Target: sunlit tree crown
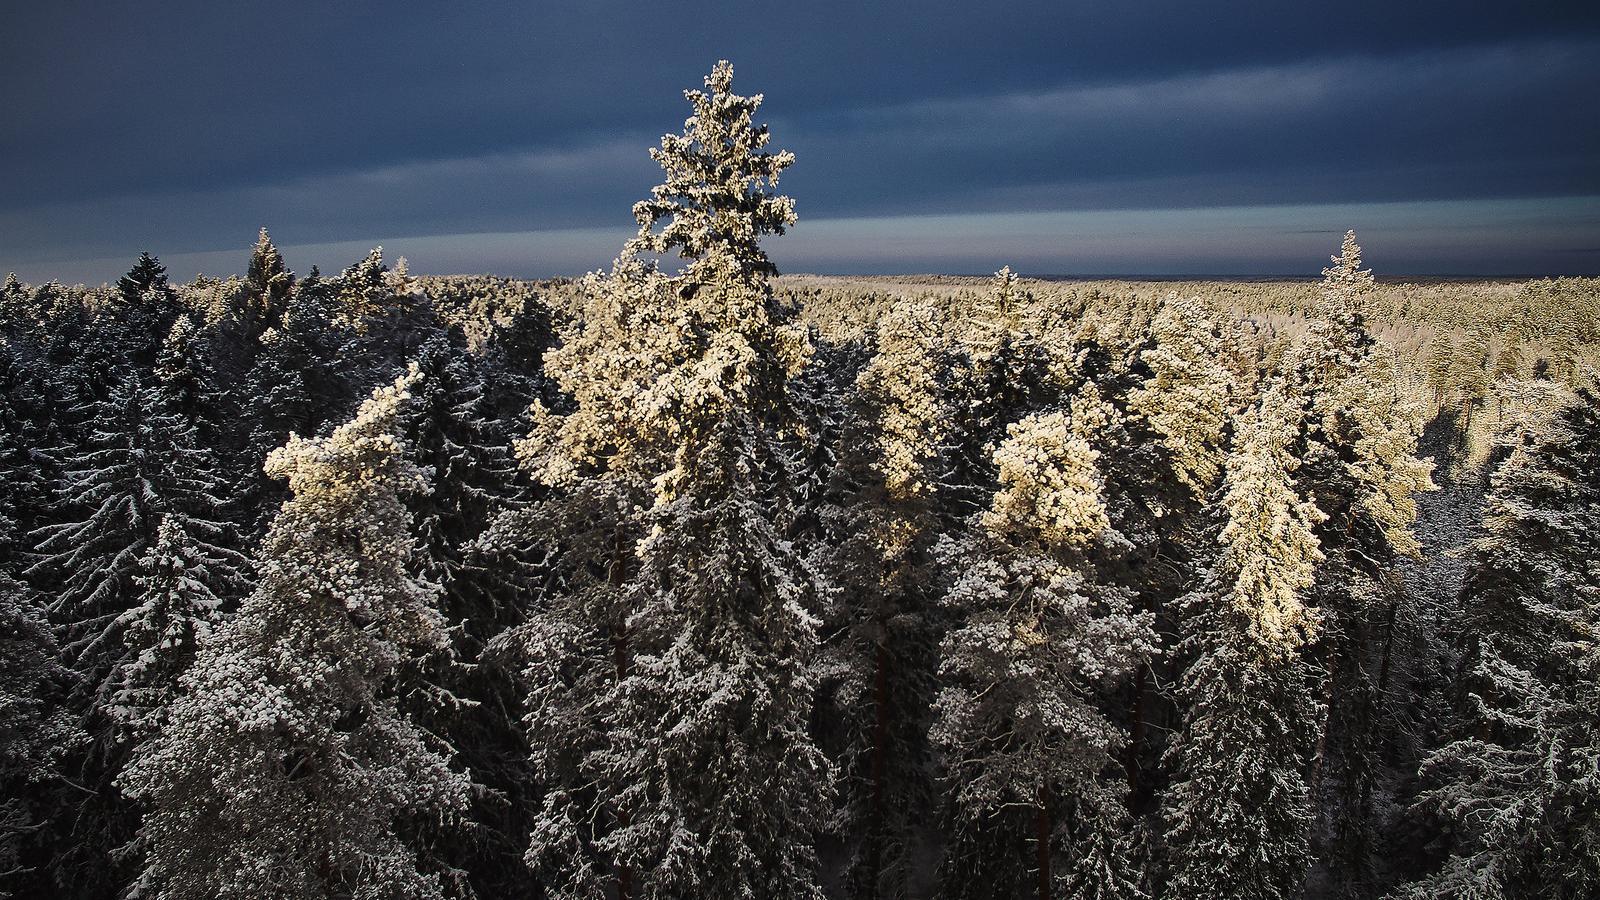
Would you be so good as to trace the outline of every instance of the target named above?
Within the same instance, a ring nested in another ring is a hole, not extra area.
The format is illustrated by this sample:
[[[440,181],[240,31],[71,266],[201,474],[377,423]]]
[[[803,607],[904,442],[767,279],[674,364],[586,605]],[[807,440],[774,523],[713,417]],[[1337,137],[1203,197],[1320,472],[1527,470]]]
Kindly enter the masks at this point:
[[[751,274],[775,274],[776,270],[758,243],[763,234],[781,234],[796,221],[793,199],[774,193],[780,173],[795,161],[792,152],[765,152],[770,137],[767,127],[752,121],[764,98],[759,93],[749,98],[732,93],[733,66],[723,59],[705,79],[706,91],[690,90],[684,94],[694,108],[680,135],[663,135],[660,147],[649,151],[667,175],[663,183],[652,189],[651,198],[635,204],[633,211],[641,230],[628,249],[663,254],[675,251],[694,265],[718,253],[738,261]]]
[[[1272,388],[1242,423],[1235,450],[1229,455],[1223,505],[1228,518],[1221,535],[1223,564],[1232,578],[1230,597],[1235,608],[1246,615],[1253,635],[1265,648],[1295,649],[1315,635],[1317,622],[1315,611],[1307,607],[1303,596],[1313,581],[1317,564],[1323,557],[1313,528],[1326,518],[1314,504],[1297,496],[1290,476],[1297,464],[1289,449],[1296,435],[1280,392]]]
[[[1362,298],[1372,290],[1375,284],[1371,269],[1362,269],[1362,251],[1353,230],[1348,230],[1344,237],[1340,254],[1331,258],[1332,265],[1323,269],[1322,297],[1328,313],[1343,312],[1353,314],[1360,314]]]

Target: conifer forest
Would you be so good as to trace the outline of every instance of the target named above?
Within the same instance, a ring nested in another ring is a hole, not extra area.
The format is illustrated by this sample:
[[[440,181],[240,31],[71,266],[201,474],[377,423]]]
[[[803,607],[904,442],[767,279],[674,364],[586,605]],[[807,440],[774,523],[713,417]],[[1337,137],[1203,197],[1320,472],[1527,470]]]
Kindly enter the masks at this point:
[[[718,63],[655,149],[660,183],[632,208],[639,229],[608,266],[576,280],[416,275],[378,249],[339,272],[299,271],[263,229],[239,276],[179,281],[147,252],[113,285],[4,282],[0,304],[0,896],[67,900],[901,898],[1241,898],[1600,898],[1600,278],[1411,281],[1384,277],[1384,247],[1331,235],[1321,280],[1139,281],[781,275],[768,255],[798,219],[779,177],[797,160],[767,128],[763,100]]]

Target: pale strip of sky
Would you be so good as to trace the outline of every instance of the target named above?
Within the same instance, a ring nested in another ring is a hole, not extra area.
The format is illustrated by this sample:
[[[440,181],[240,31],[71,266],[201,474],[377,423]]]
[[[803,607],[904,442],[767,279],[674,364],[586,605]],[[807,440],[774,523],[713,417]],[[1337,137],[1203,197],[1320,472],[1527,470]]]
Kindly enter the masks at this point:
[[[802,221],[790,234],[768,240],[771,254],[784,272],[910,272],[986,273],[1006,264],[1029,274],[1229,275],[1315,275],[1348,227],[1358,230],[1370,264],[1381,274],[1506,274],[1510,261],[1535,260],[1540,274],[1600,273],[1600,197],[1584,197],[1228,207],[1164,210],[1098,210],[848,218]],[[304,273],[315,263],[330,275],[381,243],[389,260],[405,255],[414,273],[485,273],[531,277],[570,275],[606,268],[628,233],[625,229],[587,228],[534,231],[384,237],[282,247],[292,267]],[[26,281],[109,282],[128,267],[131,256],[69,260],[0,260]],[[162,256],[173,278],[186,281],[197,273],[228,274],[244,270],[248,246],[235,249]]]

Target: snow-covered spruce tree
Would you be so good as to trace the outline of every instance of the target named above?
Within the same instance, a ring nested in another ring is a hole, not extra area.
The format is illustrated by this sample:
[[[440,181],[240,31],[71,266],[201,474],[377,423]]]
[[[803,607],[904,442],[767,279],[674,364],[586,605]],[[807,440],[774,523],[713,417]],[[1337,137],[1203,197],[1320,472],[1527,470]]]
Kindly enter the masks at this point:
[[[207,336],[191,315],[183,314],[176,318],[155,360],[153,371],[156,384],[157,400],[163,409],[180,417],[187,426],[193,429],[199,443],[215,452],[224,444],[224,436],[220,433],[225,413],[223,392],[219,387]],[[218,500],[232,500],[229,496]]]
[[[926,815],[936,799],[927,736],[939,637],[934,542],[940,530],[937,503],[951,417],[946,391],[947,349],[943,346],[939,313],[930,303],[911,301],[885,312],[875,327],[876,352],[855,381],[836,446],[840,458],[832,473],[829,505],[822,512],[824,548],[820,565],[834,592],[825,620],[829,634],[821,671],[831,704],[827,714],[842,731],[836,751],[842,796],[834,831],[846,839],[851,857],[846,881],[851,897],[904,898],[924,875],[919,869],[931,824]]]
[[[170,898],[441,897],[441,877],[419,864],[419,848],[406,837],[420,822],[454,818],[466,805],[467,778],[450,766],[449,750],[399,710],[396,677],[407,661],[445,646],[445,627],[434,605],[439,589],[407,571],[416,546],[401,495],[428,488],[425,474],[406,459],[397,421],[418,376],[410,375],[374,392],[353,419],[323,439],[292,439],[267,459],[271,474],[289,479],[292,496],[275,519],[261,549],[259,585],[243,606],[204,643],[158,736],[141,746],[119,784],[146,808],[137,844],[144,857],[136,892]]]
[[[27,456],[25,424],[15,413],[10,392],[0,392],[0,479],[7,487],[0,495],[0,897],[43,895],[50,889],[47,875],[36,870],[37,856],[29,845],[49,820],[67,811],[61,774],[66,755],[82,738],[65,701],[72,675],[59,661],[59,647],[48,623],[42,596],[14,577],[25,549],[17,516],[31,512],[27,504],[39,498],[29,482],[36,469]],[[8,348],[0,345],[0,367],[10,364]],[[0,386],[11,387],[1,367]]]
[[[422,347],[415,364],[422,377],[405,410],[403,435],[413,460],[433,474],[434,490],[408,498],[420,539],[422,572],[446,589],[446,619],[492,630],[494,622],[504,622],[507,614],[492,607],[497,598],[486,592],[494,574],[475,570],[469,557],[473,541],[507,502],[514,502],[525,489],[504,426],[489,406],[478,365],[457,332],[435,335]],[[481,632],[469,640],[476,651],[488,637]]]
[[[30,576],[55,579],[60,586],[51,608],[61,623],[66,652],[83,678],[84,701],[92,708],[104,705],[107,673],[122,655],[121,632],[129,623],[126,615],[136,602],[139,560],[153,547],[163,516],[178,516],[209,563],[213,591],[237,591],[247,562],[230,544],[220,511],[226,492],[212,452],[199,444],[193,427],[164,401],[173,398],[162,387],[131,376],[91,410],[96,426],[87,443],[66,459],[62,502],[73,514],[69,521],[40,528],[34,532],[36,561],[28,569]]]
[[[943,869],[945,895],[963,898],[1038,896],[1117,898],[1141,896],[1125,802],[1127,786],[1118,756],[1126,735],[1098,709],[1099,692],[1132,671],[1156,648],[1150,615],[1134,612],[1132,592],[1096,581],[1095,558],[1125,551],[1127,542],[1111,528],[1095,443],[1115,413],[1089,385],[1065,409],[1031,415],[1012,425],[994,455],[1001,487],[969,537],[941,542],[943,561],[954,577],[943,600],[958,621],[943,642],[931,738],[941,754],[954,816]]]
[[[642,513],[650,501],[650,473],[662,466],[663,453],[655,438],[667,423],[648,421],[649,406],[642,407],[631,423],[621,399],[644,393],[655,376],[651,343],[669,332],[673,296],[664,278],[635,260],[623,258],[607,279],[589,279],[586,309],[548,355],[547,368],[570,398],[558,405],[566,414],[556,415],[540,401],[532,405],[532,431],[515,446],[520,465],[545,490],[538,502],[503,513],[480,539],[474,551],[510,572],[525,562],[532,595],[526,602],[527,622],[495,640],[489,651],[520,670],[532,774],[543,795],[526,858],[537,879],[556,897],[591,898],[611,883],[619,895],[633,895],[633,870],[615,855],[602,853],[595,841],[623,821],[624,812],[614,804],[615,786],[597,775],[592,761],[610,739],[603,722],[619,683],[629,672],[631,653],[626,591],[638,568],[635,546],[643,536]]]
[[[767,152],[768,131],[752,121],[762,99],[731,93],[732,67],[723,61],[689,98],[694,110],[681,135],[666,135],[653,153],[667,177],[634,211],[641,228],[607,276],[590,278],[579,324],[547,361],[575,406],[565,417],[544,412],[525,451],[555,495],[602,513],[612,532],[546,535],[545,544],[596,562],[574,597],[546,597],[518,642],[533,676],[528,701],[539,776],[550,784],[528,857],[554,897],[596,897],[603,891],[653,898],[716,896],[820,897],[814,837],[828,807],[828,764],[809,733],[816,638],[811,575],[789,536],[788,460],[782,440],[786,380],[806,359],[805,336],[771,292],[772,265],[758,242],[794,222],[793,201],[770,190],[793,156]],[[537,748],[543,719],[568,722],[579,758]],[[672,253],[687,261],[683,272],[669,276],[641,257]],[[558,691],[562,671],[582,689]]]
[[[1584,390],[1544,433],[1521,444],[1495,475],[1482,539],[1475,545],[1464,593],[1466,647],[1460,687],[1463,717],[1455,740],[1429,754],[1420,772],[1424,789],[1415,811],[1442,826],[1447,856],[1440,869],[1402,891],[1404,897],[1491,900],[1593,897],[1600,893],[1600,713],[1600,535],[1600,397]]]
[[[1312,529],[1323,519],[1320,510],[1297,496],[1290,476],[1297,463],[1289,450],[1298,438],[1298,424],[1288,417],[1280,391],[1271,387],[1238,428],[1217,513],[1221,525],[1218,556],[1199,588],[1180,602],[1182,639],[1175,652],[1187,662],[1176,691],[1185,716],[1165,755],[1173,777],[1161,801],[1165,820],[1165,897],[1227,897],[1231,900],[1285,900],[1299,895],[1309,859],[1309,834],[1312,818],[1305,776],[1317,721],[1309,671],[1300,650],[1316,634],[1317,614],[1304,603],[1322,555]]]
[[[116,287],[123,301],[130,306],[136,307],[170,299],[172,292],[169,285],[165,267],[159,263],[158,259],[147,252],[143,252],[130,271],[119,279]]]
[[[163,385],[130,373],[101,400],[78,412],[93,426],[82,442],[60,455],[63,472],[57,500],[65,519],[34,529],[32,564],[24,571],[31,580],[56,586],[50,606],[66,658],[77,674],[67,706],[82,723],[89,739],[69,760],[73,781],[83,787],[75,813],[51,824],[63,855],[53,864],[62,889],[97,896],[120,889],[111,852],[132,837],[132,810],[111,784],[124,763],[132,736],[114,712],[120,670],[132,664],[141,651],[123,639],[141,617],[140,560],[154,547],[161,522],[168,517],[192,539],[192,548],[206,563],[195,573],[209,579],[208,589],[224,597],[238,597],[243,591],[248,562],[237,550],[221,509],[227,492],[210,449],[201,445],[194,428],[165,402],[172,398]]]
[[[0,566],[16,574],[22,567],[24,550],[28,549],[25,537],[47,514],[51,487],[45,473],[47,462],[43,444],[48,440],[45,430],[36,420],[45,405],[42,387],[27,361],[10,341],[0,340],[0,483],[6,486],[0,493]]]
[[[36,317],[31,302],[31,293],[20,281],[14,272],[9,272],[0,287],[0,332],[10,332],[24,328],[32,324]]]
[[[522,617],[518,565],[480,552],[477,539],[504,510],[519,506],[528,487],[512,456],[510,438],[490,407],[476,358],[468,352],[458,330],[430,337],[415,362],[421,376],[403,413],[401,435],[414,462],[431,473],[432,491],[407,496],[419,543],[411,568],[442,588],[439,606],[450,634],[450,647],[423,660],[411,706],[421,724],[453,745],[474,783],[471,829],[449,829],[435,838],[434,852],[467,874],[474,891],[481,897],[514,897],[531,888],[522,858],[536,802],[527,765],[528,748],[518,710],[521,700],[505,669],[481,658],[487,645]]]
[[[256,340],[265,329],[278,327],[294,286],[294,273],[289,271],[283,256],[273,243],[266,228],[263,227],[253,248],[246,275],[247,290],[244,304],[234,312],[247,340]]]
[[[60,777],[65,755],[81,739],[72,715],[63,702],[72,674],[58,661],[58,649],[37,594],[10,575],[9,567],[0,567],[0,897],[46,895],[50,881],[34,870],[35,855],[25,846],[53,816],[65,814]]]
[[[178,678],[186,671],[202,641],[218,620],[223,601],[214,588],[219,584],[234,586],[239,582],[237,571],[214,573],[209,570],[216,562],[214,555],[184,527],[190,523],[182,515],[168,514],[163,518],[153,545],[140,559],[134,580],[138,590],[136,605],[119,616],[124,655],[114,663],[106,683],[105,714],[123,731],[124,739],[141,740],[158,730],[160,719],[177,694]]]
[[[231,403],[241,412],[241,430],[248,432],[233,467],[241,481],[237,491],[248,526],[253,533],[263,531],[285,495],[282,482],[266,477],[261,466],[269,452],[282,445],[289,434],[316,434],[351,393],[340,349],[349,333],[334,324],[326,283],[308,278],[292,292],[278,325],[261,334],[251,367],[239,384]]]
[[[1400,642],[1418,636],[1403,627],[1421,620],[1392,571],[1398,559],[1420,549],[1410,530],[1417,511],[1415,493],[1432,489],[1431,463],[1415,457],[1421,412],[1398,378],[1393,351],[1373,339],[1365,325],[1364,298],[1374,285],[1371,270],[1361,268],[1361,252],[1353,232],[1346,235],[1341,253],[1324,272],[1321,317],[1287,359],[1286,394],[1303,412],[1302,464],[1296,473],[1296,490],[1326,514],[1316,533],[1325,557],[1310,595],[1324,623],[1311,657],[1323,669],[1325,721],[1314,756],[1310,781],[1314,804],[1324,812],[1324,828],[1313,836],[1320,869],[1314,875],[1340,897],[1365,897],[1377,890],[1379,859],[1375,842],[1389,812],[1378,768],[1381,761],[1416,751],[1401,744],[1386,697],[1405,696],[1392,683],[1410,675],[1394,663],[1412,656]]]

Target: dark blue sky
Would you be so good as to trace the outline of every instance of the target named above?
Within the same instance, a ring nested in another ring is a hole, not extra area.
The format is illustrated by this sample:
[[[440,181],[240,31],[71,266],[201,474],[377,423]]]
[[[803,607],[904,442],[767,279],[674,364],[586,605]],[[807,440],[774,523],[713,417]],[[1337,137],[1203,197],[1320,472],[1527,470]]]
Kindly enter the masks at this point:
[[[682,95],[722,56],[735,62],[737,90],[764,93],[776,143],[799,157],[782,187],[797,199],[802,224],[771,247],[779,266],[792,271],[989,271],[1006,262],[1033,273],[1314,273],[1345,227],[1360,229],[1372,263],[1387,273],[1600,273],[1600,2],[1373,2],[973,3],[748,2],[540,3],[168,2],[136,5],[61,0],[0,10],[0,79],[7,97],[0,127],[0,264],[29,280],[113,278],[141,248],[163,256],[176,276],[239,270],[257,226],[268,225],[296,268],[341,266],[378,241],[422,271],[485,271],[529,276],[604,267],[630,228],[629,208],[656,180],[645,149],[686,115]]]

